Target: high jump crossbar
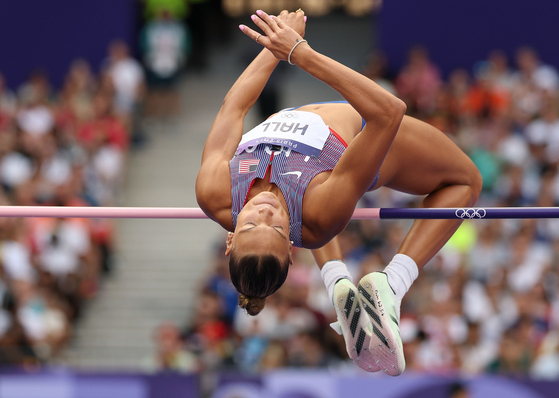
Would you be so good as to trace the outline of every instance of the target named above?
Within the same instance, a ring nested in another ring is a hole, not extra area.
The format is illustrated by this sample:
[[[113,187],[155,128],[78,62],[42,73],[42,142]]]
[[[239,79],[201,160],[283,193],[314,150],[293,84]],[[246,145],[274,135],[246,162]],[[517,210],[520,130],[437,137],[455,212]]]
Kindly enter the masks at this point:
[[[356,208],[351,219],[532,219],[559,218],[559,207],[489,207],[487,208]],[[0,217],[39,217],[62,218],[128,218],[151,219],[204,219],[208,218],[200,208],[154,207],[90,207],[58,206],[0,206]]]

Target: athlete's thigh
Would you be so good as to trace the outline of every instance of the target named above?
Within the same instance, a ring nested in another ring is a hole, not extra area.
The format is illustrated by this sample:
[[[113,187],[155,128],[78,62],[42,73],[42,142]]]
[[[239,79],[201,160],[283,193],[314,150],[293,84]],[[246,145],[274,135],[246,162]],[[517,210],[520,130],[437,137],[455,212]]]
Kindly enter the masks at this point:
[[[439,130],[426,123],[410,117],[405,116],[398,132],[380,170],[380,179],[375,188],[383,186],[409,193],[420,195],[428,194],[445,185],[468,185],[477,179],[478,172],[474,164],[464,152],[449,138]]]

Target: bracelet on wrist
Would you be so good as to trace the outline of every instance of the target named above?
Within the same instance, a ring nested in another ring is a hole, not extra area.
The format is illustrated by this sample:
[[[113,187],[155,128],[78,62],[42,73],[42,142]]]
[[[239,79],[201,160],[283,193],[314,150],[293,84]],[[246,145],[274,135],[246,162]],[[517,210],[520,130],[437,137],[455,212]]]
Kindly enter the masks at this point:
[[[290,51],[287,59],[289,64],[291,65],[295,65],[295,64],[291,62],[291,56],[296,47],[300,44],[304,42],[307,42],[307,40],[303,39],[301,41],[297,41]]]

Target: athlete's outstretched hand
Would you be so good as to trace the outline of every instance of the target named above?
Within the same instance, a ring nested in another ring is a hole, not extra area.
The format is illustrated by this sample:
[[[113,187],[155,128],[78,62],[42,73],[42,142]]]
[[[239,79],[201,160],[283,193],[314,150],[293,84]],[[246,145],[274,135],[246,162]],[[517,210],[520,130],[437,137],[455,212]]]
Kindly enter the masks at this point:
[[[290,52],[294,45],[303,39],[305,27],[305,20],[304,13],[300,12],[289,13],[283,10],[279,17],[271,16],[260,10],[255,13],[258,14],[251,17],[255,24],[262,30],[263,34],[260,34],[244,25],[240,25],[240,29],[248,36],[270,50],[275,57],[281,60],[287,60]]]

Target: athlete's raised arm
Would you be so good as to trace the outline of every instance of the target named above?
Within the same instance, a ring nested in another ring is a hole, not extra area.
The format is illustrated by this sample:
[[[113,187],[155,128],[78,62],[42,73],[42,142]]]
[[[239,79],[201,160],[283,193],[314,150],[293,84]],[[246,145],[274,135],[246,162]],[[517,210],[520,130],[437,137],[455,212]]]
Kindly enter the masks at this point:
[[[258,41],[279,59],[287,60],[334,89],[344,97],[366,122],[362,132],[353,140],[338,162],[328,179],[313,191],[313,195],[306,198],[305,218],[307,227],[317,231],[317,245],[328,241],[346,227],[358,201],[372,184],[392,144],[406,110],[404,102],[382,88],[373,81],[348,67],[312,49],[297,32],[282,21],[271,17],[264,12],[257,11],[258,17],[254,17],[254,22],[265,34]],[[243,26],[243,32],[253,39],[259,34],[255,31]]]
[[[258,98],[279,61],[268,49],[264,49],[243,72],[228,92],[216,117],[206,140],[202,156],[201,167],[196,180],[196,194],[198,203],[208,216],[217,221],[220,217],[218,213],[227,213],[227,196],[222,193],[230,190],[230,179],[228,163],[233,156],[243,134],[243,123],[246,115]],[[299,13],[290,13],[283,11],[275,19],[282,20],[285,25],[292,27],[304,36],[305,24],[304,16]],[[222,219],[230,219],[230,215]],[[254,40],[259,39],[255,35]]]
[[[264,49],[243,72],[228,92],[216,117],[206,141],[202,158],[202,164],[209,157],[217,156],[229,160],[233,157],[235,151],[241,139],[243,131],[243,122],[246,115],[258,98],[279,61],[268,50]],[[304,16],[299,13],[289,13],[283,10],[279,16],[273,19],[281,20],[284,25],[289,26],[304,35],[305,27]],[[254,40],[261,39],[256,34]]]
[[[405,103],[382,88],[370,79],[334,60],[313,50],[307,42],[300,43],[304,38],[282,20],[271,17],[264,12],[259,10],[253,19],[256,25],[264,32],[264,36],[259,37],[259,43],[272,52],[277,59],[287,60],[328,85],[340,93],[357,111],[367,122],[374,121],[379,125],[383,124],[387,126],[396,125],[396,130],[406,110]],[[259,33],[245,26],[241,26],[244,33],[255,40]]]

